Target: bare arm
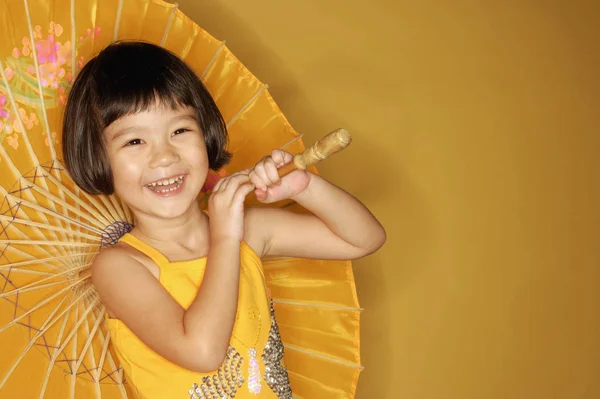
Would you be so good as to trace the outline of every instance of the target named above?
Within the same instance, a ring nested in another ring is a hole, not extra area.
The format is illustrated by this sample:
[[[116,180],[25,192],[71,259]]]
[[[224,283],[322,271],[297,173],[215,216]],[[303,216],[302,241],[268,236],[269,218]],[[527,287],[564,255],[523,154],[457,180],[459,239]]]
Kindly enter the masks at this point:
[[[297,170],[281,179],[278,174],[278,168],[292,161],[292,155],[281,150],[274,150],[271,156],[263,158],[252,170],[249,175],[259,201],[270,203],[290,198],[313,213],[312,215],[300,215],[278,209],[256,208],[248,211],[247,241],[261,255],[289,256],[325,259],[355,259],[369,254],[380,248],[386,240],[385,230],[368,209],[357,199],[345,191],[322,178],[306,171]]]
[[[197,295],[186,312],[160,284],[147,268],[122,248],[115,248],[104,251],[97,256],[92,267],[92,280],[105,306],[150,348],[163,357],[187,369],[198,372],[209,372],[219,368],[227,351],[235,319],[239,281],[240,243],[243,237],[243,199],[251,189],[250,185],[240,186],[248,177],[238,176],[229,179],[227,186],[221,191],[216,187],[208,205],[215,211],[211,213],[210,236],[210,246],[205,274]]]

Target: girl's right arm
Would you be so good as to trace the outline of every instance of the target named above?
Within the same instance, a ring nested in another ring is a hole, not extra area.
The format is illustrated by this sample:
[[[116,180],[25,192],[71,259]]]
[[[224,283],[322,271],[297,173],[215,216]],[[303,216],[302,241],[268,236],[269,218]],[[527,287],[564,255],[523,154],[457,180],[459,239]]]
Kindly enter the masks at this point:
[[[196,298],[186,311],[179,305],[145,266],[135,259],[127,249],[116,247],[104,251],[97,255],[92,266],[92,281],[105,306],[151,349],[166,359],[183,367],[196,372],[208,372],[216,370],[222,363],[227,352],[236,314],[239,284],[240,246],[244,233],[244,197],[255,188],[248,182],[247,172],[233,175],[218,182],[209,200],[210,228],[210,244],[205,274]]]

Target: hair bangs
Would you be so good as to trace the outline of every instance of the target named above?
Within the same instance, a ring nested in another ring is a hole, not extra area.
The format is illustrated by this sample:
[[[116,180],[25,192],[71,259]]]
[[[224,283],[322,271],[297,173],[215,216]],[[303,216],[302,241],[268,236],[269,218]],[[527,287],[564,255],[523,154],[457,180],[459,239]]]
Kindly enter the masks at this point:
[[[120,51],[117,63],[110,49],[98,57],[96,68],[99,73],[96,74],[96,84],[102,121],[106,127],[123,116],[146,111],[154,107],[159,106],[175,109],[184,106],[196,107],[200,104],[195,101],[194,84],[197,78],[184,64],[173,55],[157,47],[134,46],[129,46],[128,51]],[[115,46],[116,51],[120,46]]]

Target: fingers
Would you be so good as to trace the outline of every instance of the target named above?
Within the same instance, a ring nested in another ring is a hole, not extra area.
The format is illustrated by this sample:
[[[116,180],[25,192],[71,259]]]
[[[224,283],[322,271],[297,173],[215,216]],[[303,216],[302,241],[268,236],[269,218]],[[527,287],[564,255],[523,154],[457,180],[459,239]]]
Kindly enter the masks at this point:
[[[233,176],[226,182],[226,186],[221,188],[221,192],[222,191],[229,197],[233,198],[235,193],[240,187],[246,183],[249,183],[249,179],[248,175],[241,174]],[[248,185],[252,184],[245,184]]]
[[[240,186],[239,186],[234,195],[233,196],[233,203],[243,203],[247,195],[253,191],[254,191],[255,187],[251,184],[244,184]]]
[[[212,190],[213,193],[219,190],[225,179],[224,178],[220,178],[214,186]]]
[[[255,167],[249,172],[250,179],[256,188],[262,190],[266,191],[269,187],[278,185],[281,180],[278,173],[278,168],[289,162],[293,159],[292,155],[282,150],[274,150],[270,157],[265,157],[255,165]]]
[[[254,190],[254,186],[249,181],[248,171],[242,171],[233,174],[230,176],[220,179],[215,186],[211,196],[212,201],[220,204],[223,206],[233,206],[242,205],[247,194]]]
[[[250,174],[250,179],[255,186],[260,189],[265,190],[270,186],[276,185],[279,181],[276,163],[268,156],[258,163]]]
[[[289,153],[282,150],[277,149],[272,151],[271,157],[275,163],[277,167],[278,168],[292,161],[293,160],[293,156]]]
[[[225,177],[221,178],[215,185],[212,191],[215,192],[220,191],[224,191],[226,190],[228,185],[232,180],[236,181],[244,178],[244,175],[247,179],[247,171],[242,171],[234,173],[232,175]]]

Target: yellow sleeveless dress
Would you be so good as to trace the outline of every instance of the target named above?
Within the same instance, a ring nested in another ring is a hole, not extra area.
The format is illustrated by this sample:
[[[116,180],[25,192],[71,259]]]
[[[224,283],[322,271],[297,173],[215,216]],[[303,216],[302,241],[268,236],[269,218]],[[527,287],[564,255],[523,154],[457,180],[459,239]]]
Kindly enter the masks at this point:
[[[283,362],[283,347],[268,294],[260,258],[246,243],[242,241],[240,255],[241,264],[238,307],[229,350],[221,367],[213,373],[205,374],[189,371],[165,359],[150,349],[119,320],[107,318],[107,323],[115,351],[122,364],[127,380],[139,399],[240,399],[253,398],[276,399],[292,399],[288,375]],[[179,304],[186,309],[190,306],[196,295],[204,274],[206,258],[170,263],[165,256],[131,234],[126,234],[119,240],[137,249],[152,259],[160,269],[160,282]]]

